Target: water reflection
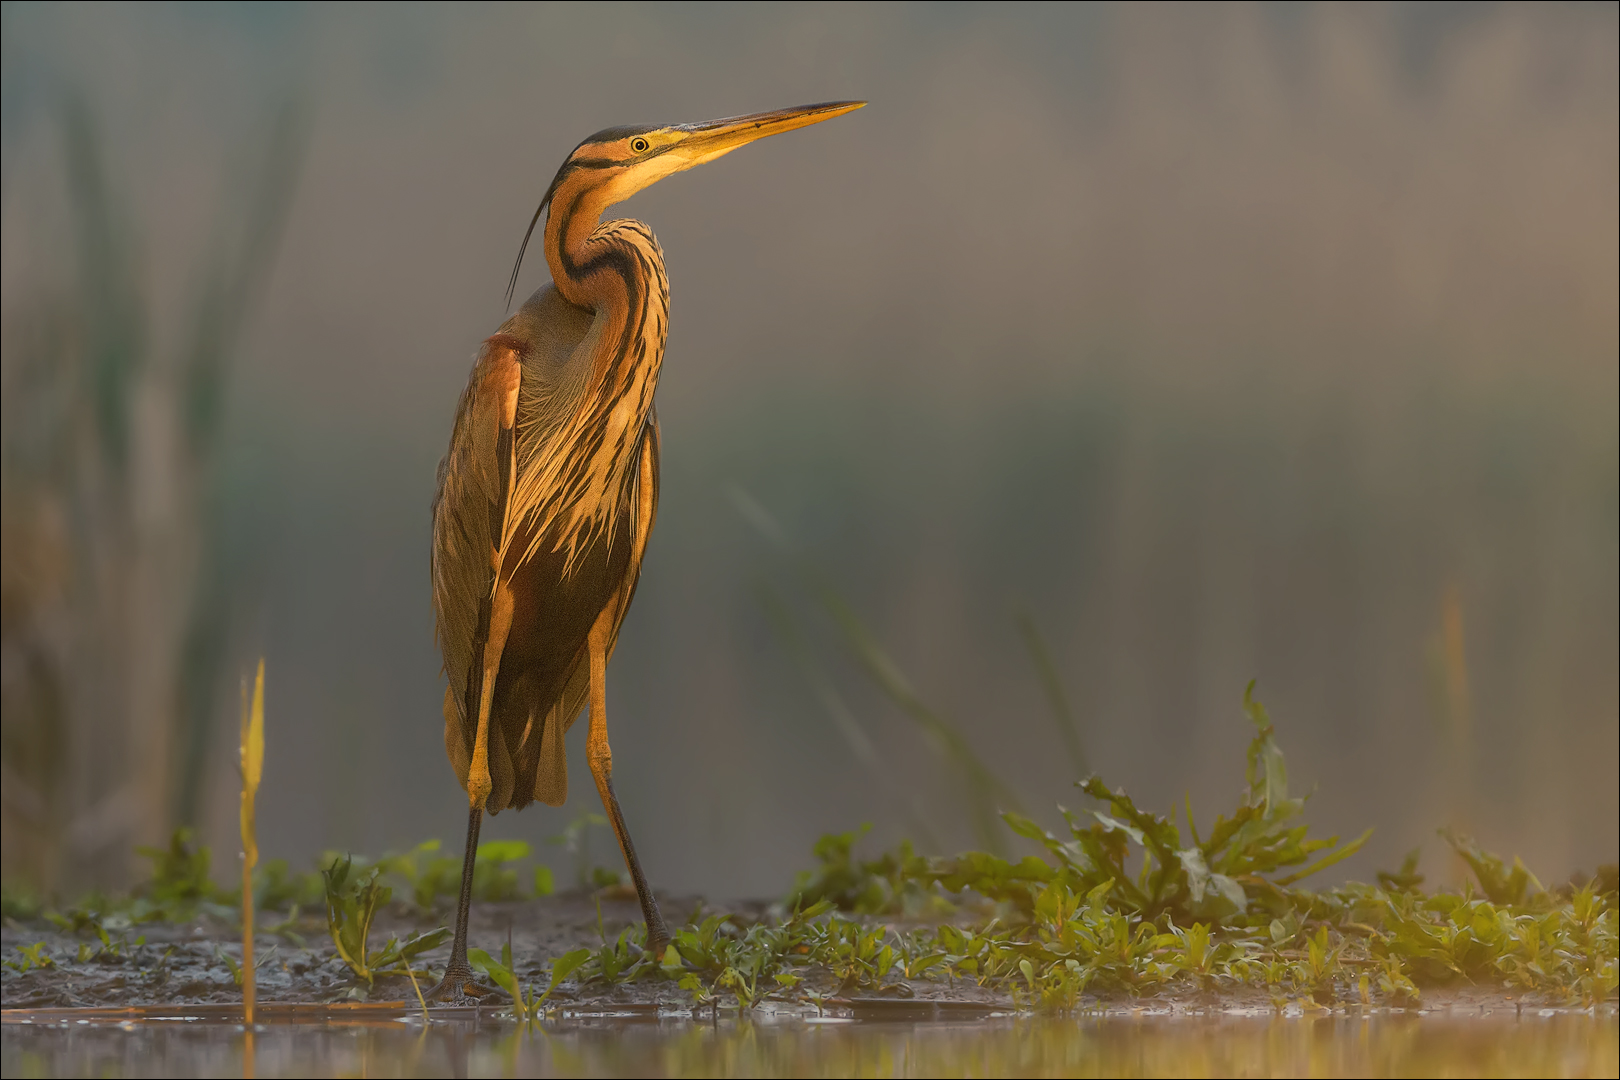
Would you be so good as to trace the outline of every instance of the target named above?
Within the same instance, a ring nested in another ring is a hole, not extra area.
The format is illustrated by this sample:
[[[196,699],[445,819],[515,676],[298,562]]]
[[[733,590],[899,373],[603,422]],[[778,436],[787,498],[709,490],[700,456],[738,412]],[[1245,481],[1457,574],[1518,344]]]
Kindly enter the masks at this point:
[[[327,1075],[369,1076],[1126,1076],[1614,1076],[1620,1067],[1615,1016],[1511,1016],[1487,1017],[1392,1015],[1310,1018],[1107,1016],[1061,1020],[1005,1019],[974,1022],[895,1023],[795,1021],[767,1023],[723,1021],[715,1025],[671,1020],[575,1020],[524,1029],[485,1018],[423,1025],[412,1020],[259,1026],[252,1070],[259,1077]],[[243,1074],[243,1033],[232,1024],[183,1022],[8,1024],[3,1043],[4,1076],[222,1076]]]

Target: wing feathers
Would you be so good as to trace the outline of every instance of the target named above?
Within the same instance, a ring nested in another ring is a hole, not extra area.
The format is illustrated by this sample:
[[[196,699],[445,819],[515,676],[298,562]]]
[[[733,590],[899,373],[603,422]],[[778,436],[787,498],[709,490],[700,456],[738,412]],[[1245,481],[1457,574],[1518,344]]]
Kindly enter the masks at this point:
[[[446,747],[459,779],[465,785],[474,740],[482,650],[488,633],[489,601],[495,582],[495,562],[502,542],[514,481],[515,455],[514,423],[517,395],[521,380],[521,343],[498,334],[484,343],[459,403],[449,451],[440,465],[434,508],[433,595],[438,637],[450,686],[446,699]],[[498,764],[491,760],[492,777]]]

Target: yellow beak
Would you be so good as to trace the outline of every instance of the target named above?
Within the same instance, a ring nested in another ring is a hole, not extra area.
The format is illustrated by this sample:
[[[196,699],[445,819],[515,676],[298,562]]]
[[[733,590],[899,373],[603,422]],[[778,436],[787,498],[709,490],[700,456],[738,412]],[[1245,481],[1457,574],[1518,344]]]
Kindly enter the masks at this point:
[[[864,100],[825,103],[778,110],[681,126],[677,129],[689,133],[680,148],[681,156],[689,158],[690,166],[711,161],[743,145],[771,135],[819,123],[864,107]]]

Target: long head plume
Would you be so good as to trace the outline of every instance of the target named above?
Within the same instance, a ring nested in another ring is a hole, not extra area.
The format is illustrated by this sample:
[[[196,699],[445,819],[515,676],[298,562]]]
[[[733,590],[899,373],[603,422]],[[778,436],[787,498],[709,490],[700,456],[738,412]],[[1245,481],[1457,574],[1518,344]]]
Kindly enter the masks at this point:
[[[535,228],[562,183],[573,174],[586,171],[592,180],[591,188],[603,189],[603,209],[670,175],[713,160],[741,146],[767,136],[818,123],[864,107],[865,101],[843,101],[817,104],[691,124],[656,127],[612,128],[596,133],[579,144],[559,170],[544,195],[527,228],[509,282],[505,303],[510,310],[524,255]]]

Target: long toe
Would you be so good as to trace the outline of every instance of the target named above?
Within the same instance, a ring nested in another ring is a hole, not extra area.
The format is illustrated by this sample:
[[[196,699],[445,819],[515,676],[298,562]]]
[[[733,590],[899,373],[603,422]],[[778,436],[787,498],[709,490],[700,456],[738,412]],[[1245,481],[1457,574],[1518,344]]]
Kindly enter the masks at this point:
[[[447,970],[443,979],[432,989],[424,992],[424,999],[452,1004],[476,1003],[478,999],[493,992],[490,988],[483,986],[476,982],[474,972],[468,967],[458,969],[454,968]]]

